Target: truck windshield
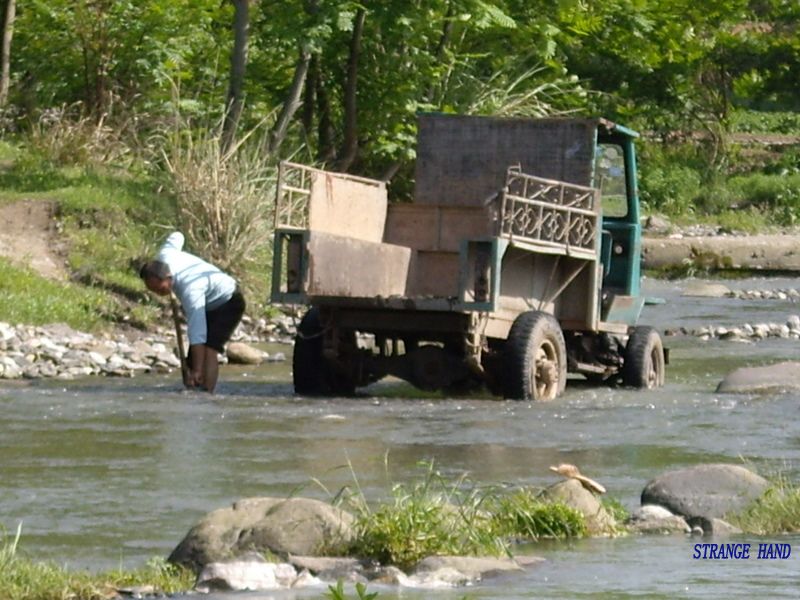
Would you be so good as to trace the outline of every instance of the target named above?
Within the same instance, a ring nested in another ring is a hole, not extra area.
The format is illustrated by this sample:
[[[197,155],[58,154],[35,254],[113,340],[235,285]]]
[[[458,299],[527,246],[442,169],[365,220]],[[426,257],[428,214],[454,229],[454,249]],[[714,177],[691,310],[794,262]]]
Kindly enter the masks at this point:
[[[604,217],[616,217],[621,218],[626,216],[628,209],[627,204],[624,157],[623,150],[620,145],[602,143],[597,146],[595,157],[594,171],[595,175],[595,186],[600,188],[602,197],[602,212]]]

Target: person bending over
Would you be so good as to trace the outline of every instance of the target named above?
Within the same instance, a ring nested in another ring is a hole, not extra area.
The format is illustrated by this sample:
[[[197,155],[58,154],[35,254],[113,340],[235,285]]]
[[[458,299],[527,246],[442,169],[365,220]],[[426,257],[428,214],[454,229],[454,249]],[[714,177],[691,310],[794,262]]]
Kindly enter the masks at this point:
[[[223,353],[225,346],[242,317],[245,309],[245,302],[235,279],[215,266],[194,255],[182,250],[185,239],[182,233],[176,231],[169,235],[153,260],[146,263],[140,268],[140,276],[149,290],[158,295],[165,296],[174,292],[181,304],[187,320],[189,344],[189,371],[186,378],[187,386],[201,388],[213,393],[218,379],[218,353]]]

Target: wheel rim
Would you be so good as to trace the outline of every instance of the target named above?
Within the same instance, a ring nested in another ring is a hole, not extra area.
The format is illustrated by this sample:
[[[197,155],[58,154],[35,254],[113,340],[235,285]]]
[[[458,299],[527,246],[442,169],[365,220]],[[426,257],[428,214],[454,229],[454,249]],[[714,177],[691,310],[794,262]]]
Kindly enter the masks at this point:
[[[535,358],[532,373],[532,378],[531,385],[534,398],[540,400],[550,400],[555,398],[557,394],[559,385],[559,360],[558,351],[555,345],[549,340],[545,340],[536,350]]]
[[[660,385],[660,350],[656,345],[651,349],[647,363],[646,376],[646,389],[654,389]]]

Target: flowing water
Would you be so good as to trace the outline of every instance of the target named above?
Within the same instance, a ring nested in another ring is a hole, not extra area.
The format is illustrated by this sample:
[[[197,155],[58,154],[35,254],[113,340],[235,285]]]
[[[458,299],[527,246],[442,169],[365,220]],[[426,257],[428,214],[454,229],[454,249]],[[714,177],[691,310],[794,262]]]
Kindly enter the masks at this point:
[[[0,522],[10,533],[22,522],[22,550],[29,556],[83,569],[134,568],[154,556],[166,556],[200,516],[243,497],[297,494],[325,499],[356,479],[368,499],[386,497],[392,482],[418,481],[424,473],[417,463],[431,460],[443,474],[457,477],[467,471],[472,482],[548,485],[559,480],[547,467],[567,461],[601,482],[629,509],[637,508],[643,485],[663,471],[701,463],[745,461],[758,472],[800,478],[800,394],[735,395],[714,393],[724,374],[739,366],[800,359],[799,341],[770,339],[753,344],[666,337],[671,356],[666,387],[651,392],[591,387],[575,379],[561,399],[547,405],[482,399],[421,398],[402,383],[379,382],[358,398],[314,400],[293,397],[288,364],[270,364],[252,368],[225,367],[217,396],[182,391],[175,376],[142,376],[132,379],[93,378],[75,382],[44,381],[0,386]],[[457,598],[708,597],[798,597],[800,536],[764,540],[744,538],[756,545],[760,541],[792,543],[793,555],[786,561],[693,561],[694,537],[634,537],[541,544],[525,550],[548,561],[523,573],[486,580],[478,586],[448,591],[414,591],[375,586],[383,598]],[[660,328],[784,321],[800,307],[788,301],[753,301],[680,297],[684,282],[645,281],[646,293],[666,298],[668,304],[646,308],[642,321]],[[795,279],[724,281],[734,289],[796,287]],[[323,597],[318,589],[294,592],[240,594],[235,597],[256,600]]]

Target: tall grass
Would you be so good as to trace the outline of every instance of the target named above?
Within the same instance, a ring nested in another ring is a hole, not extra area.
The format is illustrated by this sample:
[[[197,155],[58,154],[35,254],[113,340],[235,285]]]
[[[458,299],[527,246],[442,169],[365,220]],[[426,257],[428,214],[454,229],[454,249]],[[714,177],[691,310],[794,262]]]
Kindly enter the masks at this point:
[[[255,279],[266,279],[270,254],[277,169],[274,160],[264,151],[265,127],[259,126],[247,132],[227,149],[223,148],[221,122],[209,127],[192,126],[178,115],[172,130],[167,132],[163,153],[164,162],[177,203],[178,226],[191,242],[193,252],[247,280],[249,287],[255,286]]]

